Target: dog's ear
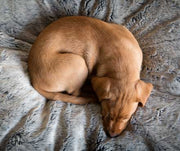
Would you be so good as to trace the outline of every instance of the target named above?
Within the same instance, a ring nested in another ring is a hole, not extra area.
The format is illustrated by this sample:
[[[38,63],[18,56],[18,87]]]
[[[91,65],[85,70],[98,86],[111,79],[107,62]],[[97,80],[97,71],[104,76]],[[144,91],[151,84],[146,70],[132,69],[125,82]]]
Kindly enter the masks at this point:
[[[109,78],[105,77],[93,77],[91,81],[92,85],[93,88],[95,92],[98,97],[99,101],[106,100],[110,99],[111,98],[110,89],[111,83]]]
[[[137,84],[136,85],[137,99],[137,100],[140,104],[140,106],[144,107],[145,104],[148,98],[149,97],[153,87],[154,86],[150,83],[146,83],[141,80],[138,80]]]

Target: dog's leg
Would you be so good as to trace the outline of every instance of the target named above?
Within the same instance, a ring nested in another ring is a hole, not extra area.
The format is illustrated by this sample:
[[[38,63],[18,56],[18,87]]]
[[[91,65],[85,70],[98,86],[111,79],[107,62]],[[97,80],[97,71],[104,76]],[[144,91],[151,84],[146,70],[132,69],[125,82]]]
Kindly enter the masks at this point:
[[[86,79],[88,74],[88,70],[84,60],[81,56],[69,53],[61,54],[62,53],[58,54],[54,57],[50,58],[49,63],[48,61],[49,64],[43,68],[42,69],[42,70],[47,72],[39,72],[39,76],[35,76],[39,78],[37,78],[33,81],[32,82],[33,87],[42,95],[49,99],[54,100],[59,100],[75,104],[85,104],[96,101],[95,100],[95,99],[91,97],[76,97],[79,95],[80,89],[84,83]],[[60,93],[66,91],[69,94]],[[46,73],[48,74],[43,74]]]
[[[79,90],[81,89],[79,89],[75,90],[72,94],[72,95],[77,96],[79,96],[81,91]]]

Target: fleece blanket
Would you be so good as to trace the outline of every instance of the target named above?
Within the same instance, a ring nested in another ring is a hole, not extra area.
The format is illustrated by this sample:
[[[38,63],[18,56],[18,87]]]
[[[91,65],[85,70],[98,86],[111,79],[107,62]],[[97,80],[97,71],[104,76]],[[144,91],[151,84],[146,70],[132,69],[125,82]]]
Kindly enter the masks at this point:
[[[161,151],[165,150],[170,151],[180,151],[180,49],[180,0],[0,0],[0,150],[17,151],[59,151],[83,151],[87,150],[94,151],[118,151],[122,150],[131,151]],[[101,110],[100,105],[96,104],[82,105],[75,105],[58,101],[48,101],[34,90],[30,83],[29,76],[27,70],[27,61],[28,53],[34,41],[38,35],[47,25],[63,16],[72,16],[74,15],[89,16],[106,21],[124,25],[135,35],[142,49],[144,56],[141,75],[141,79],[153,83],[154,88],[145,108],[139,108],[130,123],[130,127],[122,133],[119,137],[113,138],[107,137],[103,129],[101,117]]]

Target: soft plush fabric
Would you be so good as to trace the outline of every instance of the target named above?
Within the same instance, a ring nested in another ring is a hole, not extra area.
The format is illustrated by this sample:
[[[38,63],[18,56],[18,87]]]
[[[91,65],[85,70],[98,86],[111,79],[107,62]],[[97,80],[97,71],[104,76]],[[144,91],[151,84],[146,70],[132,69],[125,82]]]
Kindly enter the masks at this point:
[[[51,151],[55,150],[70,151],[83,151],[87,150],[106,151],[118,151],[122,150],[131,151],[150,151],[154,150],[159,151],[165,150],[170,151],[180,150],[180,49],[180,17],[180,0],[0,0],[0,150],[17,151]],[[129,127],[121,136],[114,138],[107,137],[103,129],[101,117],[101,109],[98,104],[80,105],[74,105],[57,101],[48,101],[34,90],[30,83],[27,68],[27,61],[28,53],[34,41],[38,35],[47,25],[63,16],[72,16],[77,15],[89,16],[101,19],[108,22],[112,22],[126,26],[136,37],[142,49],[144,56],[141,77],[145,81],[153,83],[154,88],[150,97],[145,107],[138,110],[132,119]]]

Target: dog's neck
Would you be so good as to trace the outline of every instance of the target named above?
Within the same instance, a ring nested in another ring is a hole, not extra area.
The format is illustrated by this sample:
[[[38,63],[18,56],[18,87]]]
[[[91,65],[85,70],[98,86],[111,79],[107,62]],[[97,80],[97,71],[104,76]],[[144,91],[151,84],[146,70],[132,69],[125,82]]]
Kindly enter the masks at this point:
[[[115,50],[115,49],[113,50],[115,55],[111,56],[107,53],[109,52],[108,50],[104,50],[103,53],[105,54],[102,59],[100,58],[97,65],[98,70],[97,75],[99,77],[109,77],[114,79],[123,80],[122,82],[127,82],[125,81],[131,82],[136,81],[141,78],[140,77],[141,64],[142,62],[140,58],[137,62],[137,59],[136,54],[135,54],[131,52],[123,52],[120,50]]]

